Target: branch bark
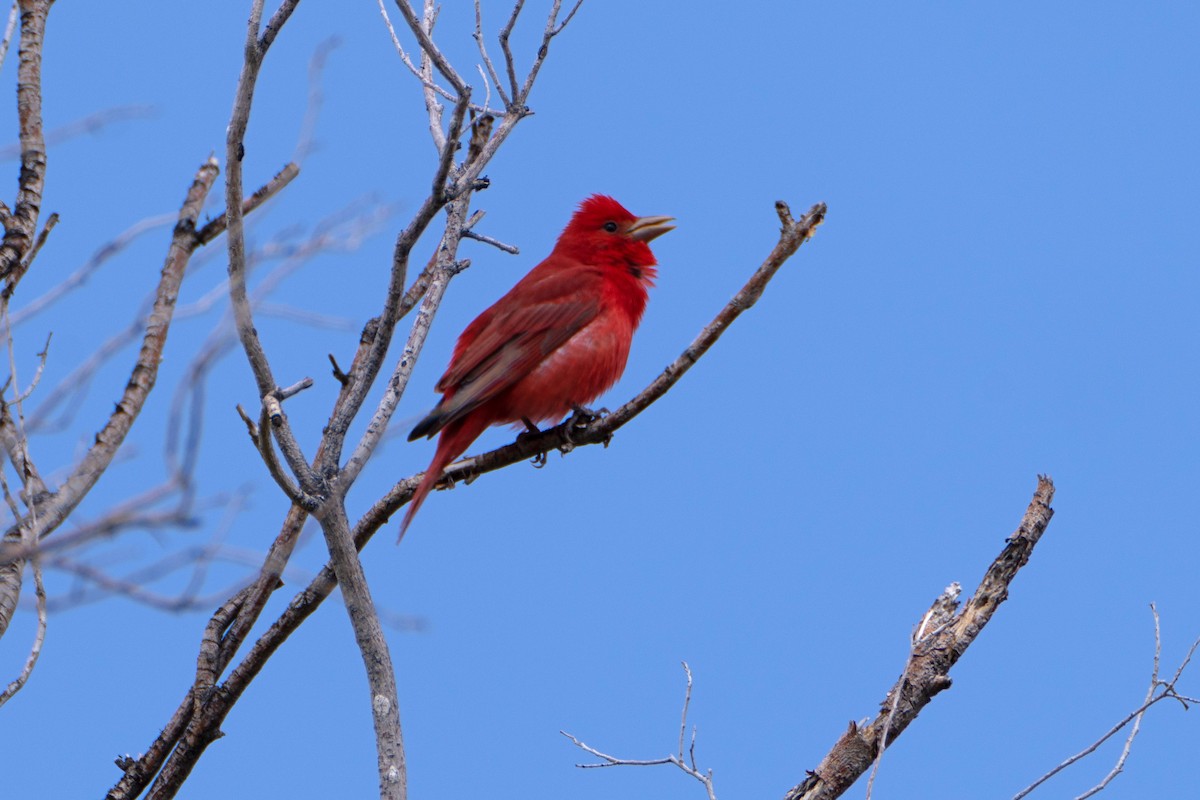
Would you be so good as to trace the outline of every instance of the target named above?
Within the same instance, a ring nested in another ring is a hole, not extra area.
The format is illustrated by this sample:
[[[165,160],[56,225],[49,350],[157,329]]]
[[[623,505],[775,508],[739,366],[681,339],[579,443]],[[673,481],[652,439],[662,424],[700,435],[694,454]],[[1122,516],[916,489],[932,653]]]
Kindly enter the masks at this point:
[[[196,234],[196,221],[218,172],[216,160],[211,159],[199,169],[182,207],[156,293],[154,305],[147,322],[141,348],[122,396],[103,428],[96,434],[95,441],[60,489],[43,498],[31,499],[30,513],[6,532],[3,541],[5,546],[19,545],[26,538],[22,532],[36,523],[36,541],[54,531],[74,510],[104,473],[132,427],[154,386],[187,262],[199,243]],[[0,639],[7,629],[20,589],[23,558],[0,564]]]
[[[41,205],[46,169],[46,152],[43,131],[41,71],[43,45],[48,14],[53,0],[20,0],[20,38],[18,58],[17,101],[21,163],[16,201],[11,214],[4,220],[5,233],[0,245],[0,281],[5,282],[4,293],[9,297],[31,263],[25,259],[33,245]]]
[[[1053,515],[1050,505],[1054,492],[1053,482],[1046,476],[1039,476],[1036,491],[1017,530],[986,572],[974,594],[959,611],[956,601],[944,594],[935,602],[923,621],[928,632],[914,641],[912,652],[901,678],[887,694],[881,710],[869,724],[860,728],[854,721],[817,767],[807,778],[788,792],[783,800],[827,800],[841,796],[873,764],[880,749],[895,740],[938,693],[950,687],[949,671],[988,623],[998,607],[1008,596],[1009,587],[1018,572],[1027,562]]]

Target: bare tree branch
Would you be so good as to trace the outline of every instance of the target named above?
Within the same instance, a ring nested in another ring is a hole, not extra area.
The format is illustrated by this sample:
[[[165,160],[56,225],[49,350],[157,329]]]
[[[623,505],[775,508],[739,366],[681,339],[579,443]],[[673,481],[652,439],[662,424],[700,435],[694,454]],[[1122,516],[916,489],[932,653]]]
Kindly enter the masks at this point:
[[[44,643],[47,626],[47,598],[43,580],[42,566],[39,557],[35,554],[30,560],[31,571],[34,579],[36,611],[36,623],[34,639],[19,675],[0,692],[0,706],[2,706],[26,685],[39,659]],[[8,495],[8,487],[4,486],[4,493]]]
[[[244,217],[270,200],[299,175],[299,167],[297,163],[292,162],[285,165],[280,171],[242,203],[240,216]],[[197,239],[200,244],[208,244],[227,229],[229,214],[224,213],[204,225],[197,233]]]
[[[1122,772],[1134,741],[1140,729],[1141,720],[1148,709],[1162,700],[1171,699],[1178,701],[1186,710],[1190,704],[1200,703],[1200,699],[1180,694],[1175,687],[1200,646],[1200,638],[1193,642],[1181,663],[1169,681],[1160,680],[1159,675],[1161,652],[1161,637],[1159,616],[1155,604],[1150,605],[1154,620],[1155,645],[1152,674],[1146,697],[1142,704],[1115,725],[1101,737],[1077,753],[1068,758],[1016,794],[1012,800],[1021,800],[1051,778],[1094,752],[1107,741],[1132,722],[1132,727],[1115,765],[1098,784],[1077,797],[1076,800],[1081,800],[1096,795],[1105,788]]]
[[[221,692],[205,691],[199,713],[193,710],[194,698],[202,696],[191,689],[170,722],[141,759],[123,763],[126,774],[110,792],[107,800],[130,800],[161,769],[179,770],[185,776],[210,742],[216,738],[222,721],[268,660],[288,638],[338,586],[333,563],[328,563],[305,589],[298,593],[221,685]],[[772,254],[738,294],[667,372],[635,399],[641,409],[654,400],[644,397],[648,391],[656,397],[667,391],[696,359],[703,354],[744,308],[750,306],[782,263],[813,233],[824,217],[824,205],[816,207],[800,221],[790,220]],[[212,622],[223,630],[227,627],[219,665],[211,671],[218,675],[240,644],[276,585],[277,572],[265,565],[259,582],[220,613],[231,615],[231,620],[218,615]],[[570,445],[575,420],[491,453],[488,470],[528,459],[532,454]],[[411,494],[418,476],[400,483],[401,494],[394,489],[353,526],[354,544],[358,551]],[[380,323],[375,319],[365,328],[357,355],[345,375],[359,375],[374,356]],[[267,565],[285,563],[294,537],[288,530],[299,531],[295,519],[289,519],[267,559]],[[335,409],[345,407],[343,398],[354,390],[354,381],[343,385]],[[602,441],[611,431],[576,430]],[[456,477],[463,477],[482,462],[478,456],[475,464],[459,471]],[[175,742],[187,743],[169,761]],[[591,426],[596,429],[617,415],[611,415]],[[302,519],[303,511],[293,507],[292,517]],[[319,450],[313,463],[320,463],[324,453]],[[256,598],[252,614],[247,596]],[[331,437],[325,436],[321,447],[327,446]],[[172,786],[183,778],[170,777]]]
[[[21,477],[27,504],[36,515],[36,496],[45,490],[29,455],[21,410],[23,397],[17,379],[17,371],[8,316],[8,299],[0,299],[0,314],[4,319],[10,370],[9,382],[14,392],[13,406],[17,411],[14,426],[9,402],[0,396],[5,424],[5,442],[10,461]],[[29,560],[34,581],[36,602],[36,623],[34,640],[20,673],[0,694],[1,707],[25,686],[40,657],[47,627],[47,604],[40,559],[34,552]],[[0,487],[14,521],[21,516],[17,502],[10,490],[2,470],[0,470]],[[21,532],[22,544],[29,544],[36,535],[36,526],[30,526]],[[19,570],[15,576],[18,592],[21,576]],[[10,608],[5,614],[12,616]]]
[[[200,168],[184,202],[158,286],[155,303],[146,326],[142,346],[121,399],[83,458],[63,485],[43,501],[32,506],[29,515],[9,529],[4,536],[3,543],[21,542],[25,531],[36,524],[36,539],[41,539],[57,528],[78,505],[91,489],[110,463],[132,427],[154,385],[187,262],[198,244],[195,233],[195,222],[218,171],[215,160],[211,159]],[[7,628],[19,589],[19,580],[12,581],[13,571],[19,576],[22,563],[18,561],[0,565],[0,637]]]
[[[315,135],[316,125],[324,99],[321,78],[327,61],[331,53],[342,44],[339,36],[331,36],[320,43],[310,59],[308,69],[308,94],[305,112],[292,161],[300,163],[315,149]]]
[[[496,68],[487,51],[483,32],[481,4],[480,0],[475,0],[474,6],[475,10],[475,29],[473,35],[491,81],[495,86],[503,104],[506,109],[511,105],[510,97],[506,92]]]
[[[0,245],[0,281],[5,282],[5,291],[10,295],[30,264],[25,258],[33,244],[43,194],[46,166],[46,153],[43,133],[41,79],[42,48],[47,17],[53,0],[20,0],[21,24],[17,86],[17,99],[21,164],[16,202],[10,216],[6,214],[4,235]],[[0,634],[4,623],[0,621]]]
[[[437,13],[432,2],[425,0],[425,8],[424,19],[419,19],[407,0],[396,0],[396,5],[419,44],[423,59],[428,58],[441,75],[450,83],[456,94],[456,101],[464,95],[470,96],[470,88],[452,66],[431,38],[433,25]]]
[[[70,292],[85,285],[92,275],[110,259],[122,251],[143,234],[178,220],[178,211],[144,218],[135,223],[99,248],[88,260],[73,273],[57,283],[40,296],[12,314],[12,323],[15,327],[48,308]]]
[[[609,755],[587,745],[573,735],[561,730],[560,734],[571,740],[573,744],[588,753],[603,760],[599,763],[575,764],[579,768],[600,768],[614,766],[654,766],[672,764],[697,780],[705,787],[709,800],[717,800],[714,787],[712,770],[701,771],[697,765],[694,754],[696,733],[694,727],[688,760],[684,755],[684,742],[687,725],[687,716],[690,703],[692,687],[692,671],[685,660],[682,664],[686,674],[686,686],[678,744],[678,751],[663,758],[646,760],[623,759]]]
[[[388,424],[402,396],[432,324],[433,319],[452,276],[457,272],[456,264],[446,262],[455,256],[463,225],[464,203],[451,203],[447,217],[446,230],[437,252],[438,263],[413,323],[409,338],[397,362],[391,378],[386,384],[384,394],[358,445],[347,461],[341,477],[343,484],[350,485],[356,479],[386,431]]]
[[[19,7],[19,0],[13,0],[5,27],[3,35],[0,39],[0,66],[2,66],[5,59],[11,43],[12,36],[15,30],[18,17]]]
[[[961,585],[954,581],[943,592],[924,616],[914,631],[901,678],[902,682],[912,668],[913,662],[920,644],[942,632],[953,620],[961,592]],[[887,716],[879,737],[880,741],[890,742],[889,734],[899,708],[903,692],[897,691],[892,693],[891,701],[887,706]],[[866,790],[866,800],[871,800],[875,778],[881,765],[885,748],[878,748],[872,766]]]
[[[917,639],[902,677],[889,692],[880,712],[870,723],[862,727],[853,722],[816,769],[785,795],[785,800],[822,800],[838,797],[871,767],[879,750],[900,735],[933,697],[952,685],[948,672],[975,639],[1007,596],[1009,585],[1028,560],[1053,515],[1050,505],[1055,489],[1049,477],[1039,476],[1037,489],[1017,530],[985,574],[974,594],[959,611],[949,592],[936,600],[924,622],[934,630]]]
[[[230,294],[238,333],[257,384],[260,401],[268,408],[278,387],[254,324],[246,287],[246,258],[242,208],[242,160],[245,151],[244,140],[249,121],[254,91],[263,60],[271,44],[300,0],[284,0],[259,37],[264,0],[254,0],[247,30],[244,60],[227,134],[226,214],[229,262]],[[310,470],[281,407],[277,412],[269,411],[272,431],[291,470],[306,496],[319,492],[317,478]],[[315,505],[316,500],[306,499],[306,505]]]
[[[45,133],[45,143],[47,147],[75,139],[83,134],[94,133],[113,123],[127,120],[148,118],[154,114],[153,107],[146,105],[126,105],[102,110],[49,131]],[[21,155],[21,144],[0,147],[0,161],[7,161],[17,158]]]
[[[317,601],[292,602],[285,613],[294,625],[275,623],[221,686],[221,692],[213,692],[217,679],[231,662],[264,608],[271,594],[281,586],[280,578],[309,516],[303,508],[292,506],[263,563],[257,580],[221,607],[211,620],[201,650],[195,682],[161,734],[139,759],[123,760],[120,765],[125,774],[106,796],[111,800],[129,800],[139,795],[161,770],[164,785],[179,786],[210,744],[220,735],[220,725],[241,695],[282,642],[328,595],[336,584],[331,566],[327,565],[313,580],[312,586],[328,587]],[[348,372],[357,373],[370,352],[375,338],[375,323],[368,323]],[[340,398],[349,391],[349,384],[342,384]],[[324,452],[319,448],[314,460],[319,464]]]

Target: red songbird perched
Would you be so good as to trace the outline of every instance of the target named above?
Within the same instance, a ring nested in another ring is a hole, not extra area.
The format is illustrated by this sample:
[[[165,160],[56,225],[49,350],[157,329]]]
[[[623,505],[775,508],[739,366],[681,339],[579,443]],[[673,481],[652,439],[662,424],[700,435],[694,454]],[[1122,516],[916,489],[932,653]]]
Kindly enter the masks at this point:
[[[467,327],[457,341],[449,367],[434,388],[443,394],[440,402],[410,433],[408,441],[441,433],[435,455],[414,495],[400,528],[400,538],[447,466],[490,425],[558,420],[574,408],[589,404],[619,379],[625,367],[633,334],[642,317],[657,263],[647,243],[674,228],[667,216],[636,217],[609,196],[593,195],[582,203],[561,234],[551,254]]]

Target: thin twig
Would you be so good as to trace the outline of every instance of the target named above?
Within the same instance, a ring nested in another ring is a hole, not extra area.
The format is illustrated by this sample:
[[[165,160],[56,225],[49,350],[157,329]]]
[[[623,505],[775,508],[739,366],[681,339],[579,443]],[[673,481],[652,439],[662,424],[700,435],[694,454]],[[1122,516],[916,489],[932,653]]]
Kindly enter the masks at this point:
[[[297,163],[289,162],[265,184],[243,201],[241,214],[243,217],[260,207],[275,196],[293,180],[299,175],[300,169]],[[227,213],[222,213],[199,229],[196,234],[197,239],[200,244],[208,244],[226,230],[228,217]]]
[[[450,206],[442,242],[437,251],[437,265],[413,323],[409,337],[397,360],[391,378],[386,383],[384,393],[362,436],[343,469],[341,480],[346,487],[356,480],[385,433],[389,422],[402,397],[432,325],[435,314],[454,273],[452,260],[457,252],[457,242],[464,222],[465,202],[457,201]]]
[[[383,20],[395,48],[403,63],[409,70],[422,84],[425,89],[435,92],[446,100],[453,102],[456,98],[454,94],[422,74],[421,69],[412,62],[411,58],[400,42],[386,9],[385,0],[377,0]],[[472,104],[472,109],[479,113],[487,113],[487,107]]]
[[[279,29],[290,16],[299,0],[285,0],[259,36],[264,0],[255,0],[247,28],[244,60],[227,133],[226,152],[226,215],[230,298],[239,337],[258,388],[260,400],[266,405],[277,386],[268,358],[255,326],[246,286],[246,255],[243,219],[242,166],[245,139],[256,82],[264,58]],[[290,470],[305,496],[317,493],[319,484],[302,453],[285,415],[272,414],[272,430]],[[304,496],[305,503],[312,505],[316,502]]]
[[[2,396],[5,442],[10,458],[22,481],[22,495],[28,509],[27,524],[21,525],[22,516],[0,469],[0,476],[5,500],[18,527],[20,543],[26,547],[36,544],[39,529],[38,520],[39,505],[46,488],[30,456],[23,404],[26,395],[22,392],[19,379],[7,295],[1,295],[0,300],[0,315],[3,323],[9,367],[9,380],[14,396],[11,404]],[[40,557],[34,552],[28,557],[35,588],[36,619],[34,640],[20,673],[0,694],[1,707],[26,685],[39,659],[44,643],[47,626],[47,604]],[[29,388],[31,392],[42,374],[49,342],[40,357],[37,373]],[[21,562],[3,565],[5,570],[15,569],[19,592]],[[9,609],[4,615],[8,619],[12,613]],[[15,602],[15,594],[6,603]],[[15,416],[10,411],[10,406],[16,410]]]
[[[144,119],[154,116],[155,108],[149,105],[124,105],[103,110],[45,132],[45,143],[48,148],[77,138],[83,134],[94,134],[111,123],[134,119]],[[0,147],[0,161],[8,161],[20,157],[21,149],[19,144]],[[0,52],[0,61],[4,57]]]
[[[0,66],[2,66],[8,52],[16,25],[18,17],[19,5],[19,0],[13,0],[11,8],[0,44]]]
[[[520,252],[518,247],[504,243],[492,237],[477,233],[468,229],[463,231],[463,236],[492,246],[506,253],[518,256]]]
[[[1065,760],[1013,796],[1013,800],[1021,800],[1051,778],[1089,755],[1132,722],[1133,726],[1115,765],[1100,783],[1079,796],[1077,800],[1093,796],[1103,789],[1122,771],[1139,729],[1142,718],[1148,709],[1162,700],[1173,699],[1179,701],[1186,709],[1190,703],[1200,702],[1200,699],[1179,694],[1176,689],[1177,684],[1200,644],[1200,638],[1194,641],[1184,658],[1169,681],[1159,680],[1161,645],[1159,617],[1156,607],[1151,603],[1155,632],[1155,643],[1154,660],[1150,685],[1145,701],[1116,724],[1097,740]]]
[[[574,766],[583,769],[622,766],[645,766],[674,765],[704,785],[709,800],[716,800],[712,769],[701,771],[697,766],[694,753],[695,745],[695,734],[694,729],[690,751],[690,764],[684,758],[683,744],[687,725],[687,715],[691,699],[692,685],[692,674],[687,662],[681,662],[686,674],[686,687],[681,722],[678,752],[659,759],[628,759],[616,757],[600,751],[586,744],[570,733],[560,730],[560,734],[569,739],[575,746],[600,759],[600,763],[581,763]]]
[[[431,89],[433,85],[433,63],[429,52],[423,45],[421,48],[420,71],[423,81],[423,96],[429,123],[430,136],[435,147],[443,156],[434,180],[434,193],[443,191],[445,178],[441,165],[452,162],[457,143],[455,138],[450,139],[452,148],[447,155],[447,135],[442,129],[444,108],[438,100],[438,94]],[[431,39],[439,9],[432,0],[425,0],[421,30]],[[457,104],[462,99],[460,95],[452,99]],[[398,0],[402,4],[407,5],[408,0]]]
[[[508,109],[511,104],[510,97],[505,91],[503,84],[494,64],[487,51],[482,26],[481,0],[475,0],[474,4],[475,10],[475,29],[473,35],[487,71],[505,108]]]
[[[538,56],[531,65],[524,84],[519,93],[514,90],[514,101],[522,105],[526,105],[536,77],[544,62],[545,55],[548,51],[551,40],[562,32],[581,6],[584,0],[577,0],[566,16],[559,23],[558,16],[562,5],[561,0],[555,0],[546,20],[541,45],[538,50]]]
[[[685,695],[681,717],[678,752],[678,755],[681,761],[683,757],[684,740],[686,731],[687,714],[689,709],[693,682],[692,673],[689,666],[685,660],[681,662],[686,675],[686,684]]]
[[[174,222],[178,219],[178,211],[147,217],[138,221],[112,239],[100,246],[88,260],[70,275],[58,282],[44,294],[25,304],[12,315],[12,325],[16,327],[47,308],[70,292],[85,285],[88,279],[111,258],[122,251],[143,234]]]
[[[505,60],[505,66],[509,84],[509,88],[514,104],[523,102],[516,76],[514,59],[509,42],[510,36],[523,7],[525,0],[516,0],[509,18],[499,33],[498,37]]]
[[[310,59],[308,67],[308,93],[305,111],[292,160],[297,163],[302,162],[315,148],[315,130],[324,98],[321,78],[330,54],[341,45],[341,38],[336,36],[331,36],[319,43]]]
[[[37,663],[43,648],[47,626],[47,598],[43,580],[42,568],[39,556],[35,553],[29,560],[34,581],[36,612],[36,623],[34,639],[20,673],[0,693],[0,708],[25,686]],[[8,490],[6,485],[4,490],[7,495]]]
[[[1118,775],[1122,772],[1132,748],[1133,743],[1139,732],[1141,724],[1145,711],[1134,718],[1129,735],[1126,738],[1121,752],[1114,766],[1097,785],[1077,797],[1076,800],[1084,800],[1097,794],[1101,791]],[[1161,634],[1160,619],[1155,604],[1151,602],[1150,606],[1154,622],[1154,634],[1155,642],[1152,673],[1150,682],[1143,705],[1150,703],[1159,684],[1158,678],[1160,669],[1161,657]]]
[[[470,88],[449,62],[431,38],[432,20],[436,14],[431,3],[426,0],[425,20],[419,19],[407,0],[395,0],[397,7],[409,28],[417,40],[423,57],[428,57],[436,69],[450,84],[458,97],[470,94]]]

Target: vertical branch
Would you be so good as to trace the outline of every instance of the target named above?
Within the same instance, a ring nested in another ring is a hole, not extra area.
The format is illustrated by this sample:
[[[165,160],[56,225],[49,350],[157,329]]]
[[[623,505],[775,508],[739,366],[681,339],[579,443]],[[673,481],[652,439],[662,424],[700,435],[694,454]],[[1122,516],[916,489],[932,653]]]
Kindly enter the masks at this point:
[[[37,387],[48,350],[48,343],[41,355],[41,362],[27,391],[23,391],[19,379],[9,309],[9,297],[0,295],[0,320],[3,324],[10,374],[8,384],[14,392],[11,405],[0,393],[0,426],[5,450],[22,483],[21,495],[29,511],[29,524],[18,527],[15,537],[28,553],[35,588],[36,626],[34,641],[20,673],[0,694],[0,707],[24,687],[36,665],[43,647],[47,625],[47,606],[40,559],[36,549],[38,532],[37,517],[38,505],[45,493],[46,488],[31,458],[23,408],[24,398]],[[15,603],[21,588],[22,561],[5,565],[0,580],[8,587],[2,591],[6,605]],[[15,522],[20,522],[22,514],[0,469],[0,483],[5,501]],[[12,607],[0,610],[5,620],[11,619]]]
[[[527,101],[530,92],[543,63],[551,40],[564,29],[582,5],[583,0],[576,0],[575,4],[561,23],[557,22],[562,3],[561,0],[555,0],[548,15],[537,57],[531,66],[519,94],[514,93],[514,102],[524,105]]]
[[[524,0],[516,0],[513,10],[508,20],[501,30],[498,37],[505,60],[506,71],[509,82],[509,88],[513,98],[513,104],[518,105],[524,102],[516,76],[514,59],[509,42],[510,36],[523,7]],[[559,4],[556,0],[555,7]]]
[[[52,0],[20,0],[21,24],[17,86],[17,104],[21,153],[21,164],[16,202],[11,214],[4,221],[5,233],[0,245],[0,279],[6,283],[4,291],[10,295],[30,264],[24,259],[33,245],[44,187],[46,159],[42,114],[41,65],[46,22]]]
[[[450,280],[459,267],[456,262],[457,248],[466,219],[467,200],[450,203],[446,230],[436,256],[436,266],[404,347],[378,406],[358,444],[349,458],[341,476],[341,485],[348,486],[355,481],[381,439],[406,387]]]
[[[0,38],[0,67],[2,67],[4,61],[5,61],[16,26],[19,12],[19,4],[18,0],[13,0],[2,38]]]
[[[442,113],[443,109],[434,86],[432,60],[427,49],[421,47],[420,72],[423,84],[423,95],[429,122],[430,134],[436,149],[442,154],[446,145],[446,136],[442,128]],[[437,8],[432,0],[425,0],[422,28],[428,37],[432,36],[433,29],[437,15]],[[434,191],[440,190],[435,181]]]
[[[507,110],[511,104],[510,98],[504,87],[494,64],[487,51],[483,33],[481,1],[475,0],[475,30],[473,34],[488,74],[496,88],[504,106]]]
[[[400,316],[406,312],[419,294],[405,293],[404,287],[411,251],[434,217],[450,201],[460,199],[469,202],[468,194],[475,190],[482,171],[519,122],[531,113],[524,105],[538,70],[547,57],[550,40],[561,32],[582,2],[578,0],[566,19],[557,21],[561,0],[557,1],[548,16],[542,46],[537,52],[520,104],[509,104],[498,126],[493,130],[491,117],[486,117],[487,134],[478,149],[472,141],[472,156],[453,171],[453,160],[470,105],[470,88],[450,65],[431,38],[432,15],[428,31],[406,0],[396,0],[396,4],[422,50],[423,67],[432,64],[458,91],[449,130],[439,150],[440,160],[431,191],[407,228],[398,235],[394,250],[392,273],[379,322],[376,344],[361,373],[352,376],[353,387],[344,402],[334,408],[327,429],[326,469],[334,469],[340,460],[345,434],[377,377]],[[370,452],[369,434],[364,436],[339,484],[339,490],[345,492],[362,467],[361,458]],[[501,35],[509,65],[513,70],[507,38],[524,4],[518,1]],[[431,118],[431,130],[441,131],[441,124],[432,118],[435,113],[440,117],[440,105],[435,110],[427,105]],[[432,85],[431,74],[418,74],[428,98]],[[428,275],[422,274],[412,288],[418,290],[430,283]],[[391,416],[381,405],[375,418]],[[402,360],[420,355],[418,349],[404,354]],[[437,307],[423,306],[431,317]],[[422,339],[410,337],[410,343],[419,346]]]
[[[271,44],[300,0],[284,0],[259,37],[264,0],[255,0],[248,23],[243,63],[227,133],[226,162],[226,192],[227,236],[229,259],[230,296],[237,330],[257,385],[260,399],[267,406],[271,406],[271,428],[293,473],[306,493],[316,493],[317,481],[301,453],[289,423],[275,397],[277,387],[267,356],[256,331],[246,285],[246,261],[243,213],[243,183],[242,160],[245,153],[244,140],[249,121],[255,87],[262,63]]]
[[[376,738],[380,793],[382,800],[405,800],[407,796],[406,766],[400,722],[398,696],[392,660],[351,533],[344,507],[340,501],[329,503],[317,512],[331,557],[337,579],[365,666],[371,695],[372,716]]]

